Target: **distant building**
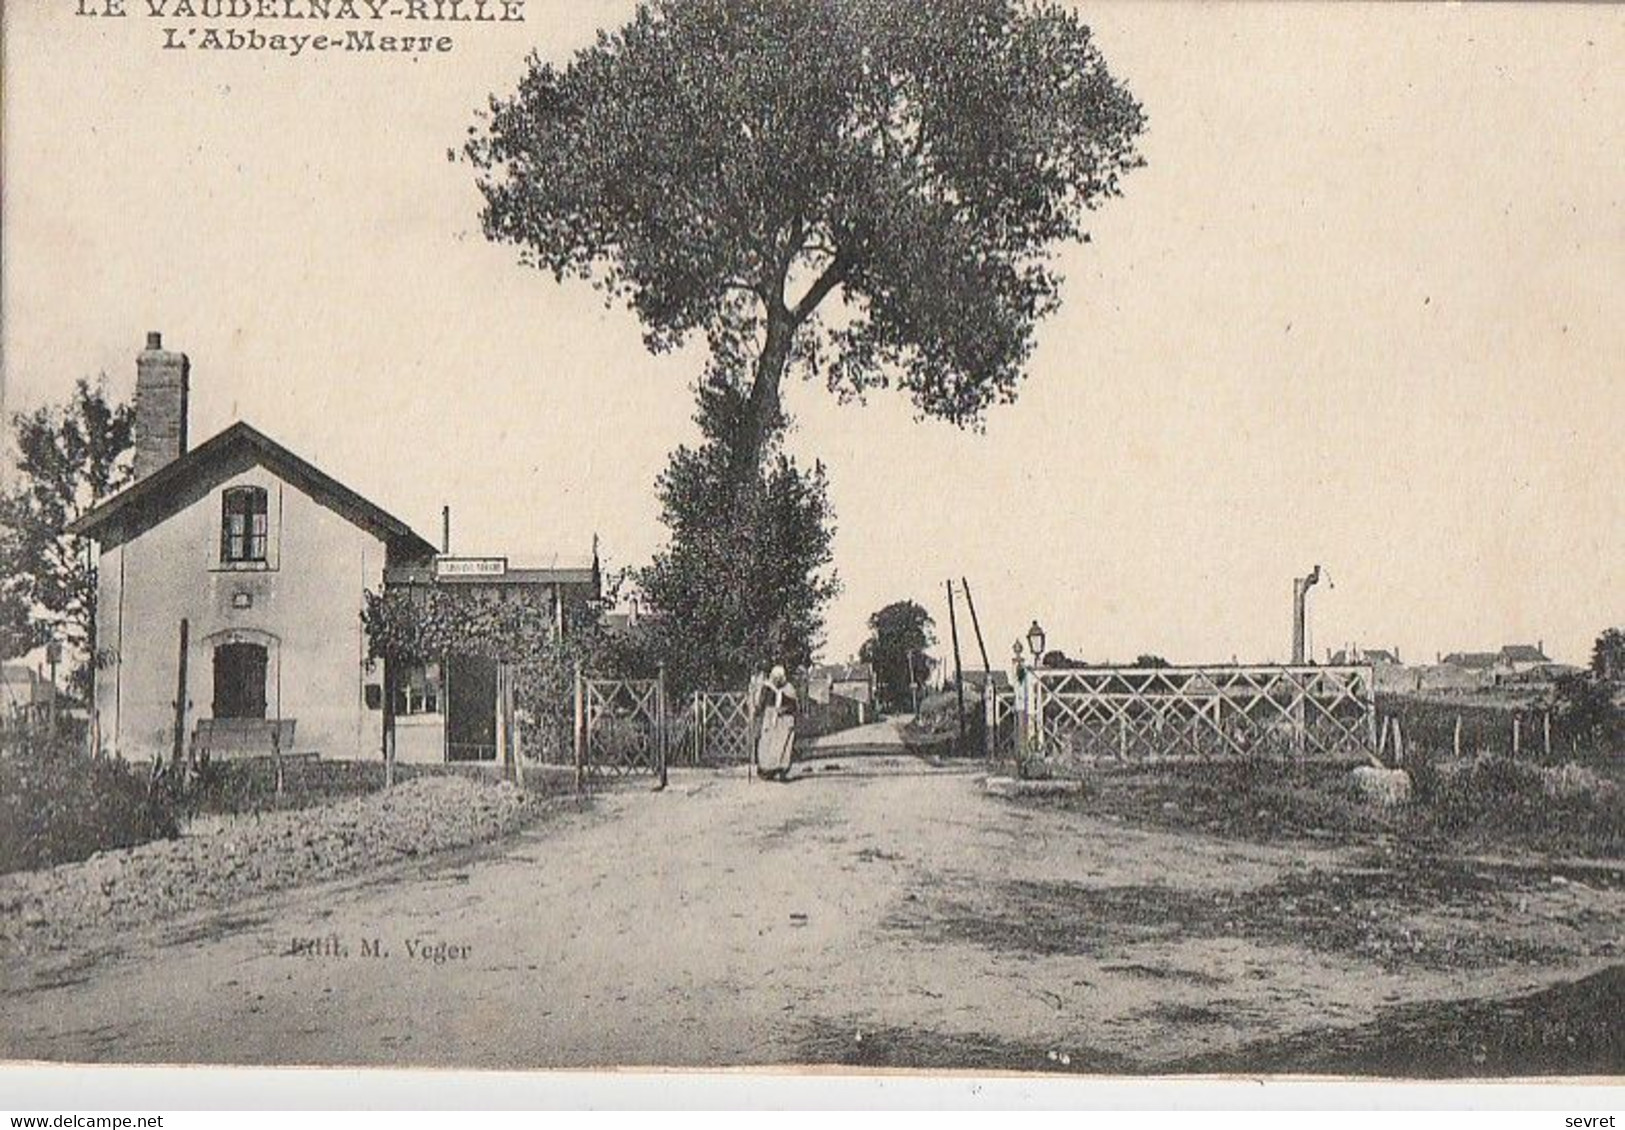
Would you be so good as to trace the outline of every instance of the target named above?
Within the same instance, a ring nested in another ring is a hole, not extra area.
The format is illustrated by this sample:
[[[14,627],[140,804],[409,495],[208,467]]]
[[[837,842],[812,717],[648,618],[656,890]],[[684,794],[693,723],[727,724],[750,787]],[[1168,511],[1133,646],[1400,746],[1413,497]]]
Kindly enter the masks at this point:
[[[626,602],[624,609],[602,613],[599,620],[604,629],[611,634],[626,635],[647,624],[657,622],[661,619],[660,613],[645,607],[640,598],[634,598]]]
[[[967,691],[973,691],[979,696],[985,693],[985,686],[990,680],[996,691],[1009,691],[1013,686],[1008,672],[1001,670],[986,672],[978,670],[963,671],[963,678]]]
[[[1452,667],[1467,671],[1488,672],[1493,670],[1499,658],[1499,652],[1455,652],[1443,656],[1439,661],[1440,665]]]
[[[1495,669],[1500,675],[1520,675],[1538,668],[1551,665],[1553,661],[1544,653],[1543,641],[1535,645],[1507,645],[1502,647],[1496,658]]]
[[[833,697],[845,698],[867,705],[874,701],[876,678],[872,665],[865,663],[819,665],[811,668],[807,676],[809,697],[815,701],[826,702]]]
[[[1328,664],[1332,666],[1353,666],[1357,665],[1394,666],[1400,665],[1399,648],[1386,649],[1349,647],[1335,652],[1328,651]]]
[[[1520,644],[1506,645],[1496,651],[1454,652],[1440,656],[1435,666],[1417,669],[1417,690],[1471,690],[1488,688],[1507,682],[1547,682],[1574,668],[1553,662],[1545,653],[1543,642],[1534,645]]]

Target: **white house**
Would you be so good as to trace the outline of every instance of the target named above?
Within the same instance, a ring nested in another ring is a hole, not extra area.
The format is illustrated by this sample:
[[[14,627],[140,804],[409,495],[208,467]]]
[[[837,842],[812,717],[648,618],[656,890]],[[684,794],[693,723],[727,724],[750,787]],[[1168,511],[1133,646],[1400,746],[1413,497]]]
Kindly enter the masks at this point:
[[[245,423],[234,424],[192,450],[186,445],[190,363],[184,354],[167,351],[155,332],[138,357],[134,431],[135,482],[69,527],[99,544],[98,636],[92,733],[101,750],[137,761],[169,756],[178,746],[219,757],[311,752],[332,758],[381,758],[385,711],[382,664],[369,660],[362,618],[366,593],[398,584],[484,584],[562,600],[567,585],[600,586],[596,555],[590,567],[522,570],[497,557],[473,564],[448,558],[401,521]],[[488,663],[447,661],[406,673],[393,704],[413,721],[398,753],[408,760],[494,760],[497,683]]]

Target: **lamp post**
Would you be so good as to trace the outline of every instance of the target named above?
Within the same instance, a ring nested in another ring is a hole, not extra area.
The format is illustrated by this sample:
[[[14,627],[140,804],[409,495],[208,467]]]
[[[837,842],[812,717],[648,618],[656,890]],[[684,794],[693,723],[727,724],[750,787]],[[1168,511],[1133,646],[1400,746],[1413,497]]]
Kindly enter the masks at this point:
[[[1044,657],[1046,653],[1046,633],[1037,620],[1034,618],[1026,635],[1027,641],[1035,669],[1042,667]]]
[[[1016,778],[1023,779],[1026,756],[1036,751],[1037,720],[1039,671],[1045,654],[1046,634],[1035,618],[1026,635],[1026,642],[1031,661],[1030,667],[1024,660],[1022,641],[1018,639],[1014,645],[1014,670],[1017,687],[1017,731],[1014,752]]]
[[[1022,642],[1018,639],[1013,646],[1014,702],[1015,713],[1012,752],[1015,776],[1019,781],[1023,776],[1023,764],[1025,748],[1029,740],[1028,689],[1028,674],[1023,652]]]

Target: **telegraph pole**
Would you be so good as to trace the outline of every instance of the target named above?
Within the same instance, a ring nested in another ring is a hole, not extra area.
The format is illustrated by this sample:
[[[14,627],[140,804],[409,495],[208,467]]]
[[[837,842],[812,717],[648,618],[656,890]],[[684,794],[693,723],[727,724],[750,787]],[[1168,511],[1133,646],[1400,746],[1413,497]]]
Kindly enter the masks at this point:
[[[955,670],[959,740],[958,750],[963,751],[967,737],[966,728],[965,701],[960,646],[957,625],[954,591],[951,579],[946,584],[948,599],[950,624]]]
[[[984,670],[984,674],[991,682],[991,667],[988,655],[968,580],[962,577],[962,587],[970,615]]]

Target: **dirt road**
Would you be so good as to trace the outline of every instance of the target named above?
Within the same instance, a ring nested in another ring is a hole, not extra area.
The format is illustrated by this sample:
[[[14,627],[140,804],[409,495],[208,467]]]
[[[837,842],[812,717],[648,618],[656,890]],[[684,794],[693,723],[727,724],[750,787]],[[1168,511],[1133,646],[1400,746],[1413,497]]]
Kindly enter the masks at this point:
[[[737,774],[675,773],[666,793],[627,788],[551,818],[494,849],[294,892],[116,942],[119,951],[69,971],[9,970],[0,1008],[0,1055],[86,1061],[490,1067],[840,1063],[1118,1072],[1177,1068],[1203,1054],[1302,1042],[1318,1030],[1355,1031],[1415,1002],[1509,997],[1604,970],[1618,959],[1625,893],[1593,877],[1527,872],[1400,909],[1372,894],[1397,869],[1347,847],[1264,846],[1154,830],[984,796],[974,776],[901,761],[822,768],[787,786],[746,781]]]

